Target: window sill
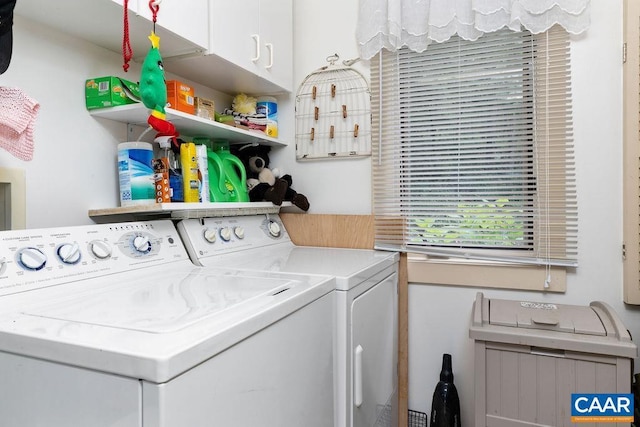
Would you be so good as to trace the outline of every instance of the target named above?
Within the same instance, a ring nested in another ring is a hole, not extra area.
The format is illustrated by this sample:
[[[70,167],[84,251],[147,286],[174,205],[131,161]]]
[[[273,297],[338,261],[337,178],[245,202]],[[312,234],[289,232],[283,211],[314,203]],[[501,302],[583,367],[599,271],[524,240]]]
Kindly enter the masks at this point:
[[[514,265],[482,261],[474,261],[455,259],[433,259],[420,254],[407,254],[408,283],[414,283],[461,286],[552,292],[566,292],[566,269],[562,267],[552,267],[550,271],[551,275],[551,280],[549,288],[544,288],[547,270],[544,266]]]

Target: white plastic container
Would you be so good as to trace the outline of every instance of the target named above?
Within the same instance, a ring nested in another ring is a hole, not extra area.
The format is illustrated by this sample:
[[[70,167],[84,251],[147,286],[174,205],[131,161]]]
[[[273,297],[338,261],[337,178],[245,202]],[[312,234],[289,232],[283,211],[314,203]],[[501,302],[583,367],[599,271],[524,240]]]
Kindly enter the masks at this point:
[[[628,331],[612,307],[603,302],[593,301],[587,306],[556,304],[545,302],[517,301],[484,298],[483,293],[478,293],[473,308],[469,337],[474,339],[475,411],[475,426],[566,426],[575,425],[571,418],[571,394],[576,393],[630,393],[633,360],[637,357],[637,349]]]
[[[155,194],[154,175],[152,166],[153,152],[152,144],[144,142],[123,142],[118,145],[118,164],[120,195],[120,202],[121,206],[130,206],[144,204],[151,204],[155,203]]]
[[[266,118],[267,122],[265,132],[267,135],[274,138],[278,136],[277,111],[277,102],[276,98],[268,96],[264,96],[257,99],[256,112],[259,114],[264,114]]]

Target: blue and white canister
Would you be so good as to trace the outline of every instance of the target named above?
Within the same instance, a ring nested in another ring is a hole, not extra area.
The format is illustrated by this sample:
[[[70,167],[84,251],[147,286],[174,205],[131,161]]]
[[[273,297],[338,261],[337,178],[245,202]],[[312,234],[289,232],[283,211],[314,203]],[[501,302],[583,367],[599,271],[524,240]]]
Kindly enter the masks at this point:
[[[144,142],[123,142],[118,145],[118,165],[120,196],[120,202],[121,206],[130,206],[144,204],[151,204],[155,203],[155,191],[154,174],[152,165],[153,153],[153,149],[152,144]]]
[[[277,112],[277,100],[273,97],[266,96],[258,98],[256,105],[256,110],[257,114],[261,114],[265,116],[266,120],[266,125],[265,132],[268,136],[276,138],[278,135]]]

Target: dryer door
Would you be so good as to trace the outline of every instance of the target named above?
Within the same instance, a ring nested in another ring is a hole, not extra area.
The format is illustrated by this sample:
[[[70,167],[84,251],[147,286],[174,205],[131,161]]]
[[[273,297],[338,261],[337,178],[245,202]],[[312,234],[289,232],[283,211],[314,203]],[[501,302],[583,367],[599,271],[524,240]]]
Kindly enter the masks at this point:
[[[352,427],[379,426],[393,426],[397,424],[397,316],[397,274],[394,273],[355,299],[351,307],[351,318],[352,406]]]

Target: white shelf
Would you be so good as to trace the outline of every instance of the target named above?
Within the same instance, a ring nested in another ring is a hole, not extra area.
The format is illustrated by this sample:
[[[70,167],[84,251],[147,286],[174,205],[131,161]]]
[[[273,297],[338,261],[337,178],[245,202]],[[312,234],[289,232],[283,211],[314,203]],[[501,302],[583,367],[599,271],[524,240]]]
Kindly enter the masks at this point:
[[[245,202],[243,203],[171,203],[153,204],[114,208],[89,210],[89,216],[97,223],[107,223],[169,218],[174,219],[203,218],[208,217],[239,216],[278,213],[281,207],[286,207],[292,206],[290,202],[284,202],[280,207],[268,202]]]
[[[172,122],[181,135],[191,137],[204,136],[217,139],[224,139],[232,143],[251,143],[255,142],[263,145],[276,146],[286,146],[287,144],[275,138],[270,137],[262,132],[246,130],[227,125],[172,109],[166,109],[166,117],[168,121]],[[99,117],[135,125],[148,126],[147,121],[150,111],[141,103],[98,109],[88,111],[93,117]]]

